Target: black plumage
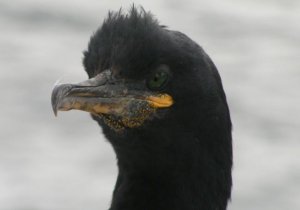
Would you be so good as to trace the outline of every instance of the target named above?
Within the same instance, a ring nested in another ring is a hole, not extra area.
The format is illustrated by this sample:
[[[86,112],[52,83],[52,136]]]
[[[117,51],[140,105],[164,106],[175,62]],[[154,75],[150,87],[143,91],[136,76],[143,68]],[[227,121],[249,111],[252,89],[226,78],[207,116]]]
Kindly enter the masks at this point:
[[[90,111],[94,119],[100,124],[106,137],[112,145],[116,154],[119,173],[114,191],[110,210],[225,210],[230,197],[232,184],[231,175],[232,159],[231,124],[229,112],[220,77],[214,64],[201,47],[181,32],[173,31],[159,24],[157,20],[148,12],[134,7],[125,15],[122,11],[110,13],[102,25],[91,38],[87,49],[84,53],[84,67],[90,78],[96,77],[100,74],[102,79],[101,87],[105,86],[109,92],[109,97],[106,93],[100,96],[106,99],[125,97],[117,91],[126,92],[134,89],[130,96],[138,90],[148,94],[167,94],[172,97],[172,105],[162,108],[145,108],[143,103],[138,105],[144,108],[134,108],[130,105],[125,115],[119,111]],[[61,86],[53,91],[52,102],[55,110],[81,109],[87,111],[86,105],[78,108],[74,106],[63,109],[61,103],[67,95],[75,105],[74,93],[70,94],[70,86]],[[76,97],[87,97],[82,92],[77,90]],[[122,90],[110,91],[117,86]],[[149,111],[144,114],[144,109]],[[135,112],[142,109],[143,112]]]

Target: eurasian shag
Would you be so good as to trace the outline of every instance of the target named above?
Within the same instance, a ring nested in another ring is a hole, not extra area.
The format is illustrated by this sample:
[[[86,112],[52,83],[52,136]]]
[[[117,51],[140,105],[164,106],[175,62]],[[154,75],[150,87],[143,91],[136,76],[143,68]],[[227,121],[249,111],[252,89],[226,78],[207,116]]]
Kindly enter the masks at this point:
[[[83,65],[90,79],[77,84],[62,84],[55,87],[52,94],[52,104],[54,112],[75,109],[90,112],[93,119],[97,121],[102,128],[104,134],[111,144],[116,154],[118,169],[118,176],[113,194],[110,210],[225,210],[231,194],[232,143],[230,115],[220,77],[215,65],[202,48],[183,33],[171,30],[165,26],[161,26],[151,13],[139,8],[132,7],[127,14],[121,11],[115,12],[110,12],[100,28],[92,35],[87,49],[84,53]]]

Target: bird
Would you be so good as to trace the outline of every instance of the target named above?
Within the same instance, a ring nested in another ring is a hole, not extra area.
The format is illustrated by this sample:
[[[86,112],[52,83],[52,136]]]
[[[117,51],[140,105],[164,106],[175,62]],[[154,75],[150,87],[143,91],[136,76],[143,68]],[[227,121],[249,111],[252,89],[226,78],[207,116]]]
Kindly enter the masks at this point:
[[[94,120],[98,123],[116,155],[116,162],[118,169],[118,174],[109,210],[225,210],[231,198],[232,178],[232,126],[228,104],[219,73],[215,65],[203,48],[182,32],[172,30],[161,24],[151,12],[133,5],[126,11],[122,10],[110,11],[100,27],[93,34],[83,55],[83,66],[88,76],[88,80],[75,84],[60,84],[55,86],[52,91],[51,100],[53,110],[56,116],[58,111],[79,110],[89,112]]]

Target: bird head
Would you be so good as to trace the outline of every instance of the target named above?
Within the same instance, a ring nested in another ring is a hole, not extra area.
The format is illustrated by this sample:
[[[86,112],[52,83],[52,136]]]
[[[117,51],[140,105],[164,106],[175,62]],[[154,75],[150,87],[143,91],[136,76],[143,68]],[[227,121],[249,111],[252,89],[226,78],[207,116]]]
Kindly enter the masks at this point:
[[[84,53],[83,64],[90,79],[77,84],[62,84],[55,87],[52,94],[52,104],[54,112],[75,109],[90,112],[94,118],[102,125],[121,133],[125,130],[140,129],[153,125],[157,126],[162,120],[179,121],[193,118],[201,113],[207,103],[203,98],[207,97],[213,100],[218,93],[214,91],[217,84],[209,58],[199,46],[182,33],[169,30],[165,27],[160,25],[151,14],[141,9],[140,11],[133,7],[127,16],[120,11],[116,13],[110,13],[102,25],[91,38],[87,49]],[[217,95],[214,99],[219,99]]]

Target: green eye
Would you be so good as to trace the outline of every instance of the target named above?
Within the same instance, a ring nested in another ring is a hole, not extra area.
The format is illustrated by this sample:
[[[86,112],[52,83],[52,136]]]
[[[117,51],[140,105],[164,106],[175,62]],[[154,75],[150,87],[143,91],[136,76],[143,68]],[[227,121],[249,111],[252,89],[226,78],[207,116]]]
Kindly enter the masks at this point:
[[[148,88],[152,90],[159,90],[163,88],[164,88],[168,81],[170,75],[169,70],[167,66],[163,65],[164,66],[159,67],[157,71],[148,78],[147,83]]]

